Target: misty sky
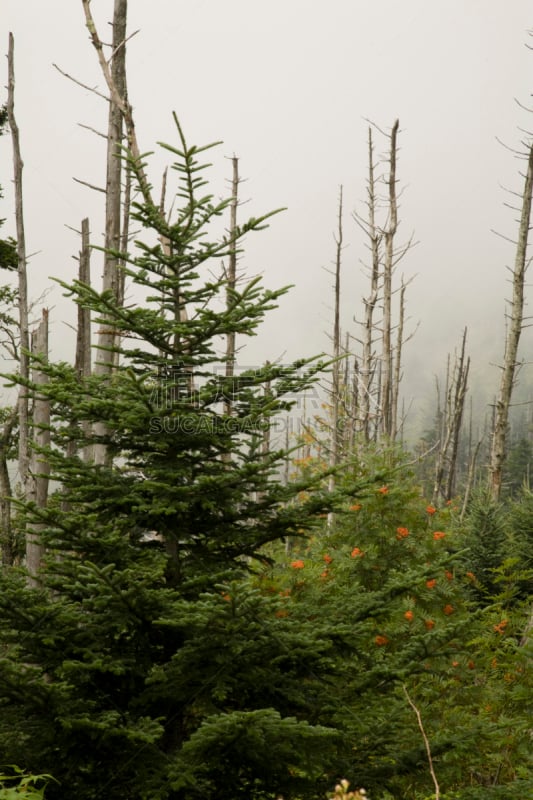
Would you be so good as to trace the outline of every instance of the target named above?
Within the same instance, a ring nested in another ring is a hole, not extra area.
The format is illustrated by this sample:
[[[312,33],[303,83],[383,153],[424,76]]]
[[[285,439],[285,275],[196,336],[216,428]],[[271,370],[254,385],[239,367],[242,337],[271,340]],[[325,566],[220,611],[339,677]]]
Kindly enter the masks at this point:
[[[241,265],[251,276],[261,272],[268,287],[296,284],[243,357],[254,363],[265,358],[292,358],[327,350],[332,308],[331,278],[339,185],[344,186],[343,327],[354,332],[368,284],[360,266],[366,255],[364,239],[351,217],[354,210],[364,211],[368,118],[385,130],[400,118],[401,242],[413,235],[418,243],[398,269],[411,281],[406,298],[410,329],[418,331],[406,347],[406,395],[427,390],[468,324],[474,376],[498,373],[490,364],[501,358],[504,303],[508,290],[506,266],[513,263],[513,246],[491,232],[491,228],[513,239],[517,227],[505,188],[521,192],[520,161],[496,140],[520,150],[521,129],[532,129],[528,115],[515,101],[531,106],[533,54],[526,46],[532,25],[530,0],[332,0],[328,3],[309,0],[151,0],[130,0],[129,30],[138,32],[128,44],[129,89],[142,150],[152,150],[158,141],[177,143],[171,112],[176,111],[190,143],[224,142],[211,156],[214,195],[226,195],[232,154],[240,158],[242,218],[284,206],[288,209],[273,220],[270,229],[249,239]],[[105,89],[86,29],[81,3],[74,0],[0,0],[3,51],[7,54],[9,30],[15,35],[17,117],[24,160],[25,221],[32,293],[36,297],[55,275],[65,280],[75,276],[79,221],[89,215],[94,243],[101,243],[103,196],[73,182],[74,177],[102,186],[105,174],[104,141],[78,124],[106,130],[106,103],[61,75],[53,64],[90,86]],[[70,359],[66,321],[73,313],[57,289],[48,296],[55,354]],[[0,142],[0,181],[5,191],[0,217],[8,217],[2,234],[14,234],[11,147],[8,136]],[[93,0],[92,7],[102,38],[109,40],[113,0]],[[153,158],[152,182],[158,187],[164,162],[160,151]],[[92,274],[97,281],[102,268],[95,255]]]

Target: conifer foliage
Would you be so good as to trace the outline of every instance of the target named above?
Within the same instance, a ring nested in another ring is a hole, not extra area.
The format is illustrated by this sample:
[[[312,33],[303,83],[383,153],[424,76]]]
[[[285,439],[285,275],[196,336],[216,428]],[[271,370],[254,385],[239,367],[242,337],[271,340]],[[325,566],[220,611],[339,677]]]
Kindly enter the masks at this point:
[[[256,591],[239,589],[241,578],[263,558],[263,545],[308,529],[333,500],[325,492],[314,492],[307,503],[291,503],[301,485],[284,486],[277,478],[283,453],[259,453],[264,431],[324,366],[317,360],[247,370],[228,380],[223,364],[224,338],[228,333],[249,337],[285,290],[267,291],[255,280],[234,289],[227,304],[225,277],[212,277],[220,261],[238,248],[245,234],[264,228],[270,215],[252,220],[218,238],[211,233],[230,201],[216,202],[206,190],[199,148],[188,146],[178,123],[179,147],[169,147],[179,179],[178,209],[170,222],[156,206],[140,201],[133,210],[143,233],[132,252],[120,254],[134,301],[119,307],[111,293],[100,293],[77,281],[64,288],[76,301],[118,332],[117,366],[112,374],[81,378],[69,364],[41,364],[49,380],[40,390],[51,400],[52,445],[46,454],[57,490],[45,510],[27,505],[23,510],[29,525],[39,521],[47,553],[38,588],[28,588],[23,574],[9,569],[0,576],[0,760],[55,777],[47,792],[48,797],[111,798],[252,797],[307,784],[326,757],[335,732],[316,723],[310,710],[327,661],[311,630],[286,631],[275,614],[276,602]],[[143,197],[146,164],[127,159]],[[106,446],[106,462],[96,466],[88,455],[95,442]],[[93,431],[104,420],[104,435]]]

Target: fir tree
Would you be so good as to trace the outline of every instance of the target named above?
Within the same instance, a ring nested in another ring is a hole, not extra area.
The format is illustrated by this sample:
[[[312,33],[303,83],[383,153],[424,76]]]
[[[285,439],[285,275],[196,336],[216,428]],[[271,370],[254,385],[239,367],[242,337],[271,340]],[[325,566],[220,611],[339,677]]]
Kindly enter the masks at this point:
[[[28,523],[39,522],[47,554],[38,589],[29,589],[18,570],[7,570],[1,575],[0,634],[3,657],[0,664],[0,760],[57,778],[48,791],[50,798],[121,798],[266,797],[275,792],[303,792],[317,778],[336,738],[336,730],[320,725],[312,711],[324,671],[328,669],[327,642],[311,627],[288,630],[276,613],[278,600],[239,588],[245,575],[265,558],[264,545],[311,530],[318,511],[327,511],[335,499],[318,489],[305,504],[292,502],[303,485],[284,486],[277,478],[284,452],[259,453],[264,430],[293,405],[297,393],[307,388],[324,365],[315,359],[288,365],[269,364],[228,379],[221,368],[224,337],[231,332],[248,338],[286,290],[265,291],[256,279],[232,291],[232,303],[216,303],[226,291],[225,279],[213,277],[214,264],[238,248],[246,233],[264,228],[270,215],[251,220],[225,237],[211,239],[211,230],[229,204],[205,193],[198,148],[188,147],[178,124],[179,148],[170,147],[179,176],[179,207],[172,222],[145,200],[135,206],[135,218],[147,234],[132,253],[119,254],[137,302],[120,307],[110,293],[100,293],[78,282],[64,287],[73,298],[119,332],[119,365],[111,376],[81,378],[69,364],[41,364],[49,378],[44,391],[52,408],[52,446],[46,454],[58,490],[46,509],[25,506]],[[96,441],[106,446],[108,462],[97,466],[84,456]],[[145,164],[128,160],[142,194]],[[105,421],[105,434],[96,437],[94,423]],[[224,412],[226,397],[231,396],[231,415]]]

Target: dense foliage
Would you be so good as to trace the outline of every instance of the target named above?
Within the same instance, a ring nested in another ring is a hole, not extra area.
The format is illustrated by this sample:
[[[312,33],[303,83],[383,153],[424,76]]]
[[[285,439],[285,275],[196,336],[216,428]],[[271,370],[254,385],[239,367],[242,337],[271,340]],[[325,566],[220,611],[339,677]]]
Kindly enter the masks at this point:
[[[27,504],[20,510],[28,525],[38,522],[47,553],[38,588],[29,588],[22,568],[3,569],[0,578],[0,762],[55,776],[45,797],[86,800],[220,800],[323,797],[343,777],[375,799],[431,797],[435,790],[428,764],[427,738],[443,798],[479,799],[531,797],[531,723],[526,710],[531,694],[531,645],[523,637],[530,589],[531,496],[525,493],[506,516],[480,495],[464,521],[453,503],[439,509],[425,501],[401,454],[365,448],[339,471],[336,492],[327,492],[327,469],[318,458],[301,459],[290,482],[280,479],[287,453],[263,447],[266,433],[325,366],[317,360],[274,364],[226,378],[222,343],[229,332],[250,337],[284,290],[271,293],[254,280],[227,295],[225,276],[213,277],[217,262],[239,246],[244,235],[264,227],[267,217],[250,221],[233,233],[216,239],[212,232],[228,204],[205,194],[197,148],[187,146],[179,128],[180,146],[172,149],[180,179],[179,206],[171,222],[147,201],[134,207],[144,235],[133,252],[118,254],[137,300],[123,307],[112,298],[76,281],[64,289],[120,335],[119,365],[112,373],[81,378],[69,364],[41,364],[49,383],[39,388],[52,402],[52,446],[46,453],[57,489],[45,510]],[[87,455],[96,444],[106,446],[106,463],[95,464]],[[141,164],[129,161],[130,168],[141,183]]]

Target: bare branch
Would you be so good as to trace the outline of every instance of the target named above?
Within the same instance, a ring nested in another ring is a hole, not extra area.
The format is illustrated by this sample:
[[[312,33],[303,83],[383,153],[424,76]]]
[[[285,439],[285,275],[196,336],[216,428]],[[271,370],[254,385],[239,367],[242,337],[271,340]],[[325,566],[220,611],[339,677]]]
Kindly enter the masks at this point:
[[[419,710],[411,698],[404,684],[402,687],[407,700],[410,706],[413,710],[417,718],[419,728],[425,745],[428,761],[430,773],[435,787],[435,800],[440,800],[440,788],[436,776],[433,763],[430,745],[428,738],[425,731],[420,711]]]
[[[99,97],[109,103],[109,98],[100,92],[94,87],[92,87],[80,81],[64,71],[57,64],[53,63],[53,67],[65,77],[73,82],[77,85],[95,94]]]
[[[92,190],[106,194],[106,190],[104,188],[96,186],[80,179],[73,177],[74,181],[91,189]]]

